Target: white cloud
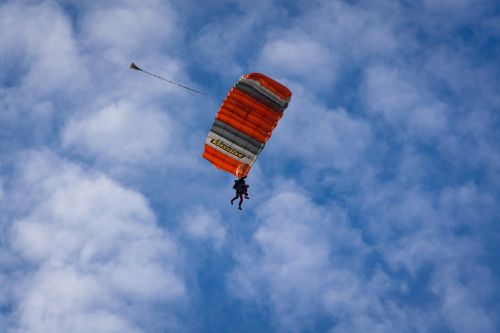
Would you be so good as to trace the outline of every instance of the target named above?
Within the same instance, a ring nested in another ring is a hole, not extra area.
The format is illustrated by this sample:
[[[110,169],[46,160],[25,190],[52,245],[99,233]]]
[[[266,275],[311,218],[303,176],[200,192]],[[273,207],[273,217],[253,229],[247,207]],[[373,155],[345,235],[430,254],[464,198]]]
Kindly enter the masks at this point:
[[[441,296],[441,313],[444,318],[453,331],[458,333],[477,332],[496,332],[495,323],[496,314],[484,308],[483,301],[485,292],[489,294],[494,291],[486,286],[491,284],[489,276],[485,277],[483,268],[468,264],[467,273],[460,272],[459,267],[453,266],[439,270],[432,284],[433,291]],[[454,274],[460,274],[462,279],[451,278]]]
[[[471,0],[445,0],[437,2],[430,0],[423,0],[424,7],[429,10],[433,11],[444,12],[455,11],[463,13],[467,13],[473,6],[477,4],[477,1]]]
[[[53,1],[40,4],[9,2],[0,8],[0,63],[6,70],[0,73],[0,110],[0,135],[14,133],[14,151],[21,145],[64,147],[60,154],[83,157],[92,167],[121,168],[133,162],[134,175],[119,173],[122,180],[146,191],[152,202],[160,203],[158,216],[181,216],[183,241],[206,243],[233,253],[236,267],[228,267],[223,251],[208,253],[216,268],[225,267],[211,280],[199,275],[201,285],[220,285],[219,277],[229,275],[230,295],[221,294],[222,305],[233,304],[233,294],[259,308],[257,323],[271,321],[282,331],[316,330],[330,325],[331,332],[428,332],[442,329],[459,332],[494,332],[498,278],[486,253],[496,237],[490,223],[498,213],[495,194],[499,183],[496,125],[497,73],[489,43],[477,43],[476,39],[492,40],[483,29],[496,27],[493,13],[485,19],[481,30],[471,21],[484,5],[466,0],[424,1],[409,5],[394,1],[298,1],[285,8],[279,3],[258,0],[250,6],[244,1],[210,1],[210,10],[196,1],[173,3],[139,0],[84,2],[61,0],[68,16]],[[155,218],[144,197],[102,174],[83,170],[74,164],[43,154],[28,157],[22,175],[23,188],[12,189],[10,178],[0,203],[17,212],[24,206],[27,213],[15,220],[10,234],[4,211],[0,208],[0,286],[0,309],[0,331],[17,328],[19,332],[104,332],[181,331],[176,309],[181,311],[192,285],[183,280],[181,260],[192,260],[199,252],[182,253],[167,232],[156,227]],[[238,77],[246,68],[267,73],[291,87],[294,93],[293,101],[252,173],[252,199],[242,215],[227,215],[216,206],[231,207],[217,183],[228,177],[202,161],[199,149],[214,114],[202,112],[217,102],[184,98],[184,91],[125,68],[131,60],[188,85],[187,70],[208,81],[214,91]],[[270,179],[286,178],[290,171],[309,193],[291,184],[270,185]],[[207,70],[232,79],[224,84],[204,74]],[[215,206],[181,215],[186,202],[192,207]],[[221,218],[243,220],[244,225],[227,227]],[[456,38],[457,23],[464,23],[464,38]],[[0,154],[7,161],[4,170],[10,170],[11,151]],[[200,304],[214,294],[200,289]],[[210,176],[193,182],[193,172]],[[199,274],[196,258],[189,274]],[[85,85],[86,73],[92,76],[92,85]],[[169,168],[174,154],[178,168]],[[265,159],[273,167],[260,169]],[[4,251],[6,239],[14,246]],[[426,37],[438,45],[428,47]]]
[[[312,76],[309,81],[314,81],[318,77],[330,76],[336,78],[344,65],[349,64],[354,60],[359,61],[368,59],[374,56],[386,56],[397,50],[402,41],[397,31],[398,22],[397,15],[387,15],[388,12],[395,13],[399,11],[398,5],[386,2],[376,7],[372,6],[370,2],[354,5],[341,1],[327,1],[318,3],[313,6],[308,3],[302,4],[304,13],[287,22],[287,27],[277,27],[268,31],[269,40],[263,49],[264,54],[269,54],[264,59],[283,68],[290,66],[287,70],[292,72],[296,69],[304,69],[303,79]]]
[[[341,1],[320,2],[312,6],[308,3],[301,4],[304,14],[285,21],[286,25],[275,26],[270,25],[266,33],[265,43],[256,62],[257,67],[277,77],[285,77],[302,83],[311,91],[331,94],[337,88],[338,80],[344,73],[348,69],[359,66],[360,62],[375,57],[379,58],[389,55],[400,47],[402,39],[397,32],[398,20],[394,19],[397,15],[387,17],[386,11],[399,12],[398,5],[384,4],[385,9],[373,8],[368,4],[360,3],[358,7]]]
[[[366,108],[369,112],[380,115],[393,126],[402,126],[402,129],[416,135],[433,136],[431,135],[440,134],[446,129],[447,123],[446,113],[447,109],[446,105],[435,99],[432,94],[423,88],[418,86],[418,80],[415,74],[410,70],[402,70],[398,68],[383,66],[376,66],[367,69],[365,76],[363,91],[363,97]]]
[[[424,288],[420,287],[419,292],[423,295],[428,294],[433,300],[432,311],[435,317],[427,325],[447,325],[452,330],[458,332],[471,332],[478,331],[495,332],[495,318],[486,305],[494,290],[495,283],[492,278],[490,268],[479,258],[484,258],[485,250],[481,240],[473,235],[483,232],[483,228],[488,228],[487,222],[495,210],[494,200],[490,195],[480,192],[472,183],[461,187],[444,189],[439,195],[414,189],[403,190],[401,185],[377,185],[373,186],[374,190],[368,190],[362,195],[366,200],[362,205],[370,217],[369,230],[375,246],[385,262],[393,271],[406,272],[412,278],[405,278],[406,281],[421,280],[421,272],[429,272],[428,285]],[[424,304],[420,311],[428,311]],[[467,233],[462,230],[472,230]]]
[[[249,6],[245,1],[231,1],[231,5],[224,1],[212,1],[211,5],[216,10],[223,10],[224,14],[214,20],[210,20],[201,27],[192,45],[192,57],[202,64],[205,70],[214,72],[225,78],[235,78],[247,71],[261,71],[266,63],[257,63],[262,45],[266,43],[275,31],[280,29],[287,20],[283,20],[287,14],[287,10],[283,6],[272,1],[266,1],[256,0]],[[195,2],[194,7],[199,7]],[[230,6],[231,10],[226,9]]]
[[[353,56],[357,59],[365,59],[374,56],[386,56],[398,50],[402,41],[400,39],[398,28],[399,21],[396,14],[400,11],[399,3],[389,2],[383,2],[374,7],[371,1],[362,2],[358,5],[354,5],[341,1],[326,2],[310,15],[309,19],[314,26],[323,33],[332,46],[337,49],[346,56]]]
[[[66,90],[80,86],[86,79],[86,73],[77,43],[74,38],[70,22],[56,5],[49,3],[43,3],[36,5],[24,5],[19,3],[9,2],[0,7],[0,61],[6,70],[5,72],[15,71],[16,75],[20,75],[19,81],[32,93],[37,92],[47,93],[62,89]]]
[[[182,225],[186,234],[193,239],[202,240],[208,240],[213,242],[216,248],[219,248],[225,240],[226,234],[226,230],[221,221],[221,218],[217,212],[204,210],[200,209],[195,209],[193,213],[189,213],[183,218]]]
[[[242,74],[243,70],[242,65],[237,58],[237,50],[249,35],[250,29],[254,24],[254,19],[251,17],[247,17],[244,22],[235,19],[231,20],[227,19],[220,23],[213,23],[203,27],[196,39],[194,44],[194,48],[197,52],[196,57],[200,57],[207,70],[233,77],[237,77]],[[226,28],[230,25],[231,29]],[[237,38],[238,34],[241,37]]]
[[[52,268],[38,271],[30,283],[37,288],[29,288],[25,298],[19,308],[21,315],[20,325],[15,332],[98,332],[138,332],[142,331],[130,324],[126,318],[114,312],[118,309],[106,308],[105,304],[110,302],[108,298],[109,291],[92,275],[88,276],[79,273],[68,267],[62,268]]]
[[[63,143],[65,147],[81,149],[85,152],[116,161],[133,163],[138,162],[149,162],[159,159],[167,153],[172,133],[172,126],[166,113],[145,109],[131,102],[122,101],[104,107],[98,111],[79,118],[74,118],[69,121],[63,132]]]
[[[16,318],[15,332],[141,332],[151,325],[145,318],[148,314],[137,310],[163,304],[161,311],[166,311],[168,304],[174,302],[179,305],[186,301],[186,288],[182,277],[179,273],[179,249],[167,233],[156,226],[154,215],[142,195],[122,187],[104,175],[87,173],[75,165],[61,160],[46,153],[32,153],[24,161],[22,180],[36,195],[32,208],[25,217],[14,222],[12,226],[12,245],[31,265],[30,272],[19,281]],[[159,326],[167,327],[172,323],[162,322]]]
[[[275,191],[275,196],[266,203],[259,211],[258,218],[260,223],[248,248],[238,249],[235,255],[239,264],[232,273],[229,282],[230,290],[243,299],[272,305],[278,327],[287,332],[298,332],[308,328],[318,315],[326,315],[333,302],[344,302],[344,311],[351,314],[359,300],[342,297],[343,300],[334,300],[349,288],[353,288],[355,293],[362,295],[362,291],[357,289],[363,285],[355,273],[359,267],[360,260],[366,253],[367,248],[361,239],[359,233],[348,226],[345,218],[338,208],[327,210],[314,204],[294,184],[281,184]],[[348,319],[341,314],[336,314],[339,321]],[[342,280],[342,288],[337,284]],[[333,290],[338,290],[334,297]]]
[[[425,193],[414,191],[400,191],[399,187],[390,187],[379,184],[362,194],[366,201],[360,204],[368,218],[363,220],[366,225],[361,229],[351,226],[341,207],[315,205],[298,187],[288,184],[280,184],[274,189],[272,197],[258,211],[259,225],[248,245],[234,251],[238,264],[230,275],[229,288],[237,296],[257,304],[271,304],[277,328],[283,331],[301,331],[309,329],[319,316],[330,319],[332,332],[381,332],[396,331],[400,332],[431,331],[444,324],[458,332],[472,332],[474,327],[479,327],[486,332],[494,332],[495,320],[484,304],[493,291],[494,283],[487,267],[476,262],[484,251],[475,238],[453,233],[468,224],[476,203],[466,204],[468,198],[477,197],[472,186],[443,192],[442,204],[436,206]],[[417,291],[433,300],[406,307],[404,298]],[[492,210],[493,200],[485,195],[478,197],[487,212]],[[428,283],[420,277],[423,271],[429,271]],[[411,284],[416,282],[425,284],[417,288]],[[454,217],[457,206],[464,207]]]
[[[356,118],[348,113],[345,109],[340,108],[333,110],[329,109],[309,96],[306,91],[297,89],[291,105],[286,111],[283,118],[274,132],[271,143],[266,147],[266,151],[270,151],[281,156],[288,156],[297,157],[309,164],[309,167],[332,168],[344,171],[348,171],[363,159],[367,148],[373,140],[369,124],[361,118]]]
[[[271,303],[281,325],[294,331],[301,331],[300,323],[315,312],[321,301],[321,295],[324,288],[324,280],[328,272],[327,263],[329,250],[327,240],[312,229],[306,223],[323,223],[314,219],[319,217],[316,212],[309,207],[304,205],[303,198],[287,191],[268,203],[274,207],[267,207],[266,211],[272,215],[260,226],[254,235],[253,241],[262,255],[253,254],[245,255],[248,251],[242,251],[237,257],[240,264],[232,274],[231,286],[234,293],[246,299],[262,300]],[[311,214],[313,218],[309,218],[303,223],[293,223],[303,220],[299,217],[307,217]]]
[[[307,80],[305,82],[314,81],[317,86],[327,83],[331,84],[336,78],[338,64],[336,60],[336,55],[326,46],[323,43],[316,41],[309,36],[295,36],[288,38],[279,38],[269,42],[264,45],[258,62],[260,67],[271,70],[278,73],[282,76],[290,77],[297,77]]]
[[[132,0],[126,1],[114,2],[105,6],[92,7],[87,11],[82,24],[82,33],[85,43],[89,48],[98,50],[107,60],[117,64],[128,64],[133,56],[146,53],[156,52],[166,45],[181,38],[182,31],[179,27],[178,17],[168,2],[155,0],[145,1],[137,1]]]

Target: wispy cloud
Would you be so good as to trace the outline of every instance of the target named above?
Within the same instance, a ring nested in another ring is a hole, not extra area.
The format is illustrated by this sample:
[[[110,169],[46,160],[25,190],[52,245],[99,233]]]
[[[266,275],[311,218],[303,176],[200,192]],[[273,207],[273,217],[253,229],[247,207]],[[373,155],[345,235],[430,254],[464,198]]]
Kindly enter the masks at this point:
[[[94,113],[86,115],[83,119],[71,119],[63,132],[63,144],[68,149],[72,147],[83,150],[88,153],[114,160],[132,163],[140,161],[145,162],[157,160],[166,154],[171,135],[171,122],[166,114],[157,111],[141,110],[132,103],[123,102],[109,105]]]
[[[204,209],[198,208],[186,215],[181,223],[186,234],[190,237],[197,240],[205,240],[212,241],[215,247],[218,248],[222,245],[226,237],[226,230],[221,222],[221,218],[217,212],[208,212]]]
[[[302,332],[313,329],[317,320],[331,316],[322,326],[316,326],[317,330],[324,331],[334,327],[334,331],[362,331],[371,327],[378,331],[396,330],[403,331],[407,329],[407,324],[399,320],[408,316],[397,308],[395,302],[390,300],[384,302],[380,299],[397,290],[397,286],[391,286],[389,277],[380,269],[367,269],[365,265],[370,262],[374,253],[363,239],[361,231],[350,226],[346,216],[346,211],[338,207],[328,210],[311,202],[295,184],[278,184],[274,197],[260,209],[260,225],[254,234],[252,241],[248,248],[237,252],[238,267],[232,272],[230,283],[231,290],[240,297],[263,304],[271,304],[276,316],[276,328],[282,331]]]
[[[390,124],[396,128],[423,138],[442,133],[446,128],[446,113],[449,111],[444,103],[435,100],[431,93],[425,91],[425,88],[414,86],[415,79],[410,78],[415,75],[408,69],[403,69],[383,67],[378,66],[367,69],[365,74],[364,85],[365,109],[369,112],[379,114]]]
[[[500,176],[498,97],[499,58],[498,7],[494,1],[293,1],[210,1],[119,1],[81,2],[65,1],[9,2],[0,5],[0,204],[0,285],[0,332],[161,332],[166,331],[401,332],[497,332],[500,325],[496,315],[499,308],[498,225]],[[262,71],[290,87],[295,95],[249,177],[251,198],[241,212],[230,206],[231,179],[200,158],[204,140],[221,99],[238,77],[246,71]],[[203,98],[127,68],[130,60],[181,83],[205,88],[215,98]]]
[[[127,1],[118,3],[113,1],[101,6],[89,5],[89,10],[85,12],[80,29],[84,45],[94,52],[99,52],[106,60],[116,64],[126,64],[139,55],[150,53],[156,54],[159,50],[175,41],[181,40],[182,31],[179,27],[178,16],[168,2],[152,0],[147,2]]]
[[[102,174],[85,172],[77,166],[46,153],[32,153],[24,158],[22,172],[19,176],[24,186],[28,186],[35,195],[32,208],[27,210],[27,216],[12,222],[12,246],[26,262],[24,277],[18,282],[16,316],[20,319],[13,329],[32,332],[44,331],[59,332],[73,331],[122,332],[137,332],[152,326],[147,323],[149,314],[144,316],[138,310],[151,304],[162,304],[164,309],[169,304],[187,301],[186,287],[180,272],[179,251],[177,246],[165,231],[157,227],[154,215],[143,196],[121,186]],[[172,322],[163,325],[176,325]]]
[[[85,82],[86,74],[82,69],[83,61],[80,54],[80,50],[74,38],[70,20],[55,5],[46,3],[30,6],[8,2],[0,7],[0,17],[1,27],[0,38],[1,50],[0,55],[6,74],[10,76],[3,79],[15,82],[21,79],[21,84],[33,94],[54,92],[62,89],[75,88]],[[19,76],[19,70],[25,74]]]

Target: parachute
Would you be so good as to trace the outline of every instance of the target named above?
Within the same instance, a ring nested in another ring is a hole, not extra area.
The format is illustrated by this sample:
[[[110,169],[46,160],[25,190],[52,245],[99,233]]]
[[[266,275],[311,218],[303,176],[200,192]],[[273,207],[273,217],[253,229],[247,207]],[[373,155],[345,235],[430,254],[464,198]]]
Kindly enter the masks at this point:
[[[288,88],[267,76],[259,73],[251,73],[242,76],[229,92],[218,111],[213,124],[208,133],[202,157],[208,160],[217,168],[239,177],[247,176],[251,167],[269,139],[273,130],[281,118],[290,101],[292,94]]]

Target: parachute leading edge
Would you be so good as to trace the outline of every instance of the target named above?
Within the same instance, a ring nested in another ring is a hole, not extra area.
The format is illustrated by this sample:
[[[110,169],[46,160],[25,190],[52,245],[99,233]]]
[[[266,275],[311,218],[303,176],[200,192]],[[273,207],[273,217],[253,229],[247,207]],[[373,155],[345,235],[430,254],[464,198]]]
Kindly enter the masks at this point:
[[[246,176],[270,137],[274,129],[281,118],[290,101],[292,94],[288,88],[263,74],[251,73],[242,76],[228,94],[221,105],[205,142],[205,149],[202,156],[218,168],[239,177]]]

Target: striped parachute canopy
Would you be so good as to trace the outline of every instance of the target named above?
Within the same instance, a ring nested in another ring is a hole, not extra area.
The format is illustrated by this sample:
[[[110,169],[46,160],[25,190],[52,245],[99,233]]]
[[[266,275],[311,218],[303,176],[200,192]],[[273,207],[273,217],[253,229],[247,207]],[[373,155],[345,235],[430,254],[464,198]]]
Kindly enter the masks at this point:
[[[218,168],[239,177],[246,176],[269,138],[288,105],[292,94],[289,89],[276,81],[262,74],[256,73],[241,76],[236,84],[229,92],[219,109],[214,122],[208,134],[205,144],[205,149],[202,156]]]

